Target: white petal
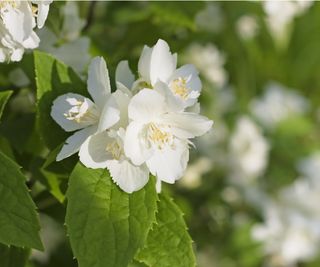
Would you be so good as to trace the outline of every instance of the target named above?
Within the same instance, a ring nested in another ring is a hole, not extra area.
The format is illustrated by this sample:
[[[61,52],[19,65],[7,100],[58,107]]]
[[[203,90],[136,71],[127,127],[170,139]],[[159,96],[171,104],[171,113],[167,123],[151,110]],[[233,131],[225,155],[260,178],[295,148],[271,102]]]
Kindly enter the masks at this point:
[[[0,48],[0,62],[2,63],[6,61],[6,54],[3,48]]]
[[[188,64],[181,67],[174,71],[174,72],[170,78],[171,81],[180,77],[184,77],[186,78],[191,76],[194,80],[194,78],[198,77],[199,73],[195,67],[195,66],[191,64]],[[201,81],[197,79],[192,82],[191,87],[189,82],[189,84],[188,84],[192,89],[193,90],[200,91],[201,89]],[[191,78],[190,81],[192,80]]]
[[[39,1],[38,4],[37,24],[38,28],[42,28],[43,27],[48,15],[49,10],[49,6],[51,2],[52,4],[52,0],[50,1]]]
[[[111,90],[108,70],[106,64],[105,60],[101,57],[95,57],[91,62],[89,66],[88,75],[88,80],[87,82],[88,86],[88,90],[94,101],[98,106],[102,109],[106,101],[109,94],[111,94]]]
[[[199,114],[201,110],[200,109],[200,103],[195,103],[194,105],[189,107],[184,110],[187,112],[189,112]]]
[[[7,5],[7,10],[1,13],[2,21],[6,28],[9,32],[13,39],[21,44],[26,39],[30,36],[33,28],[33,19],[31,7],[30,3],[26,1],[21,1],[19,7],[20,8],[14,8],[10,6],[12,5]]]
[[[96,131],[96,126],[92,126],[78,131],[71,136],[67,139],[65,144],[57,156],[56,161],[60,161],[78,152],[81,146],[86,140],[86,139]]]
[[[150,171],[154,175],[159,179],[167,183],[173,183],[182,177],[185,171],[189,157],[189,151],[187,143],[180,141],[176,140],[175,143],[174,149],[169,146],[165,147],[160,150],[156,150],[151,158],[146,161],[146,163]]]
[[[165,97],[165,101],[167,105],[167,108],[168,112],[179,112],[184,110],[185,106],[185,102],[181,97],[177,97],[173,94],[171,90],[167,84],[160,81],[154,85],[154,89],[157,93],[158,92]]]
[[[122,61],[117,65],[116,72],[116,82],[119,82],[128,88],[131,88],[134,82],[135,78],[134,74],[132,72],[129,67],[128,61]]]
[[[107,161],[113,159],[112,155],[106,151],[106,148],[108,144],[114,141],[114,139],[109,137],[108,133],[106,132],[96,134],[92,135],[85,141],[81,147],[79,152],[79,156],[80,160],[86,167],[95,169],[100,168],[106,168],[107,166]]]
[[[144,46],[143,50],[139,59],[138,66],[138,71],[141,77],[146,81],[150,83],[150,66],[151,56],[153,49],[147,46]]]
[[[131,192],[137,191],[144,187],[147,183],[149,178],[149,172],[146,166],[144,165],[138,167],[134,165],[127,160],[119,161],[115,160],[111,160],[107,162],[107,167],[110,172],[112,178],[115,183],[124,191],[128,193],[133,193]]]
[[[150,68],[150,80],[152,85],[153,85],[159,80],[164,82],[168,82],[169,79],[173,72],[176,68],[176,56],[171,54],[168,44],[164,41],[160,39],[159,39],[155,46],[153,48],[152,55],[151,53]]]
[[[205,117],[195,113],[182,112],[180,113],[171,113],[162,115],[161,121],[166,124],[171,126],[173,134],[178,137],[184,139],[189,138],[193,138],[197,136],[201,136],[210,130],[214,122]]]
[[[117,91],[118,90],[119,90],[123,92],[125,94],[131,97],[132,97],[132,91],[127,88],[126,86],[119,82],[116,82]]]
[[[21,60],[24,52],[24,49],[22,48],[15,48],[17,49],[13,49],[11,56],[11,61],[16,62],[17,62]]]
[[[98,129],[98,132],[104,131],[108,129],[114,125],[119,121],[120,117],[120,111],[116,102],[115,98],[111,95],[106,102],[101,112]]]
[[[40,40],[36,33],[34,32],[32,32],[29,37],[29,38],[26,39],[23,43],[23,47],[29,49],[33,49],[38,47],[40,42]]]
[[[128,107],[128,115],[130,119],[142,122],[148,122],[154,119],[159,117],[159,115],[165,113],[167,106],[166,108],[165,98],[159,93],[153,90],[149,89],[143,89],[131,99],[130,103]]]
[[[124,141],[124,151],[127,157],[131,159],[132,162],[136,165],[140,165],[146,161],[152,154],[152,150],[151,149],[147,147],[147,141],[143,138],[146,134],[145,125],[138,122],[137,122],[132,121],[128,126],[126,130],[126,133]]]
[[[51,116],[55,121],[57,123],[66,131],[74,131],[86,127],[95,123],[95,121],[89,122],[90,121],[83,122],[79,122],[79,123],[73,120],[69,120],[65,117],[64,113],[65,115],[72,107],[72,106],[69,101],[66,100],[71,99],[75,99],[82,102],[86,99],[90,104],[90,102],[93,104],[91,100],[82,96],[78,94],[70,93],[68,93],[60,96],[53,101],[53,104],[51,110]]]
[[[123,91],[118,89],[117,91],[112,94],[115,99],[116,102],[120,112],[120,119],[117,124],[117,127],[121,127],[126,128],[128,124],[128,107],[130,100],[131,96],[127,94],[123,93]]]

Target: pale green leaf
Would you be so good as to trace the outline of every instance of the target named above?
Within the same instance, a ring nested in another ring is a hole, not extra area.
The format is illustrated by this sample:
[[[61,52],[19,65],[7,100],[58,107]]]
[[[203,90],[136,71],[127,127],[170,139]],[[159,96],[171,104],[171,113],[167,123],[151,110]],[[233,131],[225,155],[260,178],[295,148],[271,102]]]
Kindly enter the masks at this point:
[[[158,203],[158,210],[156,218],[156,223],[151,231],[150,231],[144,248],[137,254],[136,259],[151,267],[155,266],[160,267],[192,267],[196,266],[195,258],[192,246],[192,241],[188,233],[186,225],[184,221],[182,212],[174,202],[167,196],[162,193],[160,196],[160,200]]]
[[[57,60],[50,55],[37,51],[34,54],[35,67],[37,90],[37,99],[38,103],[37,112],[37,121],[40,133],[45,143],[50,149],[54,149],[63,142],[64,142],[70,133],[66,133],[50,116],[51,108],[53,101],[60,95],[72,92],[87,96],[86,85],[74,72],[72,69]]]
[[[0,151],[0,242],[7,245],[12,245],[20,247],[27,247],[31,248],[42,249],[42,246],[39,234],[40,227],[37,215],[35,211],[36,208],[28,192],[28,189],[25,184],[25,179],[20,171],[18,166],[9,158]]]
[[[154,179],[151,179],[147,186],[139,191],[132,194],[128,194],[122,191],[112,180],[107,170],[96,170],[88,169],[78,163],[71,175],[67,195],[68,202],[66,220],[67,227],[74,255],[77,259],[80,267],[127,267],[132,260],[138,249],[142,247],[147,236],[148,232],[155,220],[155,215],[158,197],[155,188]]]

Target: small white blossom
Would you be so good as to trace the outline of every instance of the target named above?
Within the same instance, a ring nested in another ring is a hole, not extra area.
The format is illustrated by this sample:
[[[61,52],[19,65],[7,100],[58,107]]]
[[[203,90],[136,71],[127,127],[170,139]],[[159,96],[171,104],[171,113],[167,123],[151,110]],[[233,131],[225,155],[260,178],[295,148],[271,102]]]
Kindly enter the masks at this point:
[[[202,85],[198,75],[200,75],[193,65],[185,65],[177,69],[177,55],[171,53],[168,44],[164,41],[160,39],[152,48],[145,46],[140,57],[138,65],[138,70],[141,78],[135,83],[142,88],[154,88],[160,81],[163,85],[156,87],[161,90],[163,95],[167,98],[168,104],[170,104],[174,110],[183,110],[196,104],[198,97],[199,97]]]
[[[223,66],[225,63],[225,56],[213,45],[208,43],[207,45],[193,44],[185,51],[184,60],[193,63],[201,72],[207,80],[215,85],[219,88],[221,88],[226,84],[228,79],[228,75],[226,71]]]
[[[78,94],[70,93],[59,96],[53,103],[51,114],[52,118],[66,131],[74,131],[79,130],[67,139],[65,144],[57,157],[57,161],[64,159],[79,151],[79,150],[88,137],[97,132],[105,131],[118,122],[120,118],[118,106],[114,98],[111,94],[109,76],[105,61],[99,57],[95,57],[92,61],[89,67],[88,82],[88,91],[94,101]]]
[[[318,204],[320,200],[320,184],[314,183],[307,178],[300,178],[290,186],[281,191],[278,200],[274,201],[268,201],[263,209],[265,222],[257,225],[253,228],[253,238],[258,241],[263,242],[263,248],[265,253],[278,261],[280,266],[292,266],[301,261],[310,261],[316,256],[319,250],[320,240],[320,210]]]
[[[189,157],[189,143],[188,139],[202,135],[208,131],[212,127],[212,122],[206,118],[195,113],[183,112],[175,113],[170,111],[163,95],[154,90],[147,89],[143,89],[131,99],[128,109],[128,116],[131,121],[127,128],[124,144],[124,151],[134,164],[139,165],[146,163],[151,173],[156,176],[160,180],[169,183],[173,183],[182,176],[186,168]]]
[[[40,39],[34,31],[35,27],[41,28],[43,26],[48,14],[49,6],[52,1],[23,1],[15,0],[5,1],[1,0],[0,5],[0,62],[11,61],[19,61],[21,60],[25,49],[33,49],[39,46]]]
[[[263,2],[263,7],[266,14],[266,22],[270,32],[276,43],[281,47],[285,47],[291,32],[290,28],[293,18],[301,14],[306,10],[313,4],[313,0],[303,0],[281,1],[267,0]]]
[[[293,115],[303,114],[309,109],[309,104],[305,98],[293,90],[276,83],[270,83],[265,89],[264,95],[259,99],[253,99],[250,105],[251,111],[261,124],[267,128],[272,129],[276,127],[278,123],[288,118]]]
[[[242,39],[247,40],[251,39],[257,34],[258,28],[259,27],[258,24],[257,19],[253,16],[248,15],[244,15],[239,18],[236,23],[236,28],[237,32]]]
[[[230,148],[229,146],[231,172],[230,177],[235,184],[246,184],[251,182],[258,177],[262,175],[267,165],[268,161],[268,157],[269,145],[267,141],[263,136],[258,126],[249,118],[244,116],[240,118],[237,122],[235,130],[233,134],[230,139]]]
[[[58,34],[52,32],[49,28],[45,27],[39,31],[39,36],[41,40],[45,40],[45,42],[41,42],[39,48],[41,50],[49,53],[53,55],[58,59],[70,66],[78,73],[82,75],[90,61],[89,46],[90,48],[90,39],[84,36],[80,36],[82,28],[84,27],[85,21],[79,17],[79,13],[78,6],[76,2],[68,1],[62,9],[63,22],[61,30]]]

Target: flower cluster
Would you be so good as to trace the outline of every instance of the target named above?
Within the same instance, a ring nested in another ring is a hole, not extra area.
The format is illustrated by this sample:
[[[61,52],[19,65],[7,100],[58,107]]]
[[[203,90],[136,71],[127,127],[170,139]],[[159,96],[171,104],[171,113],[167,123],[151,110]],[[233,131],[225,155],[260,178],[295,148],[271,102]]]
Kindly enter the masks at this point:
[[[87,84],[92,100],[81,95],[70,93],[58,97],[53,103],[51,115],[56,122],[66,131],[77,131],[67,139],[65,144],[57,157],[58,161],[63,159],[79,151],[80,160],[87,168],[108,168],[113,180],[121,189],[129,193],[139,190],[147,183],[150,173],[157,177],[157,189],[160,190],[161,182],[173,183],[183,176],[189,157],[189,147],[192,143],[190,139],[204,134],[212,128],[212,121],[203,116],[199,115],[200,107],[198,101],[202,85],[197,71],[193,65],[187,65],[177,68],[177,55],[171,53],[168,44],[160,39],[153,48],[145,46],[140,57],[138,65],[139,78],[137,80],[130,69],[127,61],[121,61],[118,65],[116,71],[116,91],[112,93],[106,64],[102,57],[94,58],[89,67]]]
[[[256,224],[253,228],[252,233],[255,240],[263,242],[264,253],[272,256],[272,260],[276,261],[283,266],[294,266],[298,262],[311,260],[315,258],[319,250],[320,240],[320,209],[318,204],[320,200],[320,185],[319,181],[320,161],[320,154],[316,153],[300,161],[298,170],[301,176],[293,183],[287,186],[279,192],[277,199],[267,199],[262,208],[265,221],[261,224]]]
[[[42,28],[49,12],[49,5],[54,0],[37,0],[31,1],[9,0],[7,1],[1,0],[0,5],[0,62],[11,61],[20,61],[23,55],[25,49],[33,49],[39,46],[40,39],[34,31],[34,27]]]

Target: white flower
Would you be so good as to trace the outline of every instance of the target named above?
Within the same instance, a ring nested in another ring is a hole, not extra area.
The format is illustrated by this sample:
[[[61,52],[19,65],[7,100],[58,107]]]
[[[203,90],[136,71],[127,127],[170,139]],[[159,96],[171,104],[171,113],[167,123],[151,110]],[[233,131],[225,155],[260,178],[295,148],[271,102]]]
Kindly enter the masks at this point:
[[[237,20],[236,25],[237,32],[242,39],[247,40],[251,39],[257,34],[258,28],[259,27],[258,24],[257,19],[253,16],[247,15],[243,15],[245,16],[242,16]]]
[[[174,109],[179,110],[183,110],[194,105],[199,97],[202,85],[198,75],[199,74],[193,65],[185,65],[177,69],[176,70],[177,62],[177,54],[172,54],[168,45],[166,42],[160,39],[153,48],[145,46],[140,57],[138,65],[138,70],[141,77],[136,83],[136,86],[143,88],[155,88],[161,82],[162,93],[168,98],[168,100]]]
[[[125,134],[125,129],[128,124],[128,106],[131,96],[124,93],[120,90],[118,90],[113,94],[120,111],[120,119],[110,130],[95,134],[89,137],[81,147],[79,152],[80,160],[86,167],[93,168],[107,168],[109,171],[114,182],[123,190],[128,193],[140,190],[148,181],[149,177],[149,171],[145,164],[138,166],[134,165],[124,153],[124,146],[123,146]]]
[[[143,89],[131,99],[128,109],[128,116],[131,121],[127,128],[124,143],[124,151],[127,157],[136,165],[141,165],[145,163],[153,175],[157,176],[158,181],[163,181],[169,183],[173,183],[182,176],[186,168],[189,157],[188,139],[202,135],[208,131],[212,127],[212,122],[206,118],[195,113],[183,112],[171,112],[167,104],[164,96],[155,90]]]
[[[217,2],[206,2],[206,4],[205,8],[201,10],[197,13],[195,18],[195,22],[199,29],[202,29],[211,32],[216,33],[220,31],[224,25],[224,20],[225,20],[223,12],[219,3]]]
[[[263,126],[272,129],[276,127],[278,123],[288,118],[293,115],[303,114],[309,109],[309,104],[307,100],[302,96],[293,90],[276,83],[269,83],[266,88],[264,95],[259,99],[253,99],[250,105],[251,112],[254,114]]]
[[[235,131],[231,137],[230,141],[229,154],[230,152],[231,177],[232,181],[238,184],[242,183],[246,184],[251,181],[262,175],[267,165],[268,160],[268,156],[269,146],[267,141],[266,141],[257,125],[255,125],[253,121],[246,116],[240,118],[237,122],[236,126]]]
[[[266,222],[255,226],[252,230],[252,235],[254,239],[263,243],[263,247],[265,254],[272,256],[272,258],[278,262],[278,266],[292,266],[298,262],[303,261],[308,261],[314,258],[318,250],[319,242],[319,234],[317,233],[319,230],[315,222],[306,217],[302,214],[297,213],[278,203],[272,203],[271,201],[265,209],[264,214]]]
[[[67,139],[65,144],[60,152],[57,156],[57,161],[64,159],[79,151],[79,150],[88,137],[97,132],[105,131],[118,122],[120,118],[118,106],[114,98],[111,94],[109,76],[105,61],[100,57],[95,57],[92,61],[89,67],[88,80],[88,91],[94,101],[78,94],[70,93],[59,96],[53,103],[51,114],[52,118],[66,131],[72,131],[79,130]]]
[[[219,88],[221,88],[226,84],[228,79],[228,75],[226,71],[223,66],[225,63],[225,56],[212,44],[209,43],[205,45],[196,44],[192,44],[186,51],[184,56],[184,60],[193,63],[201,72],[207,80],[215,85]]]
[[[35,1],[37,2],[25,1],[11,0],[9,1],[1,1],[0,4],[0,62],[9,61],[20,61],[23,55],[25,49],[33,49],[38,47],[40,40],[39,38],[33,29],[37,26],[41,29],[48,15],[49,5],[52,1]]]
[[[289,37],[290,33],[290,28],[292,21],[294,17],[301,14],[313,4],[313,0],[307,0],[285,1],[279,1],[267,0],[263,2],[263,7],[266,14],[266,22],[271,34],[276,42],[280,47],[285,47]]]
[[[49,53],[53,55],[58,59],[70,66],[79,74],[82,76],[91,58],[89,52],[90,40],[87,36],[79,37],[81,33],[82,28],[84,27],[85,21],[79,17],[79,13],[78,6],[76,2],[68,1],[62,9],[61,9],[63,17],[63,23],[58,35],[46,27],[39,31],[39,36],[41,40],[45,40],[45,42],[41,42],[39,48],[41,50]]]
[[[87,167],[96,169],[97,168],[106,168],[108,169],[113,180],[123,190],[128,193],[140,190],[149,180],[149,171],[145,164],[138,166],[134,165],[124,154],[123,145],[125,133],[125,129],[121,128],[119,129],[106,131],[90,136],[82,146],[79,153],[81,162]]]
[[[258,241],[263,242],[263,246],[265,253],[277,259],[282,265],[291,266],[302,261],[309,261],[315,258],[319,251],[320,239],[320,210],[318,204],[320,200],[320,184],[308,178],[300,178],[280,192],[277,200],[268,200],[263,209],[263,214],[266,221],[262,224],[255,225],[252,231],[253,238]]]

